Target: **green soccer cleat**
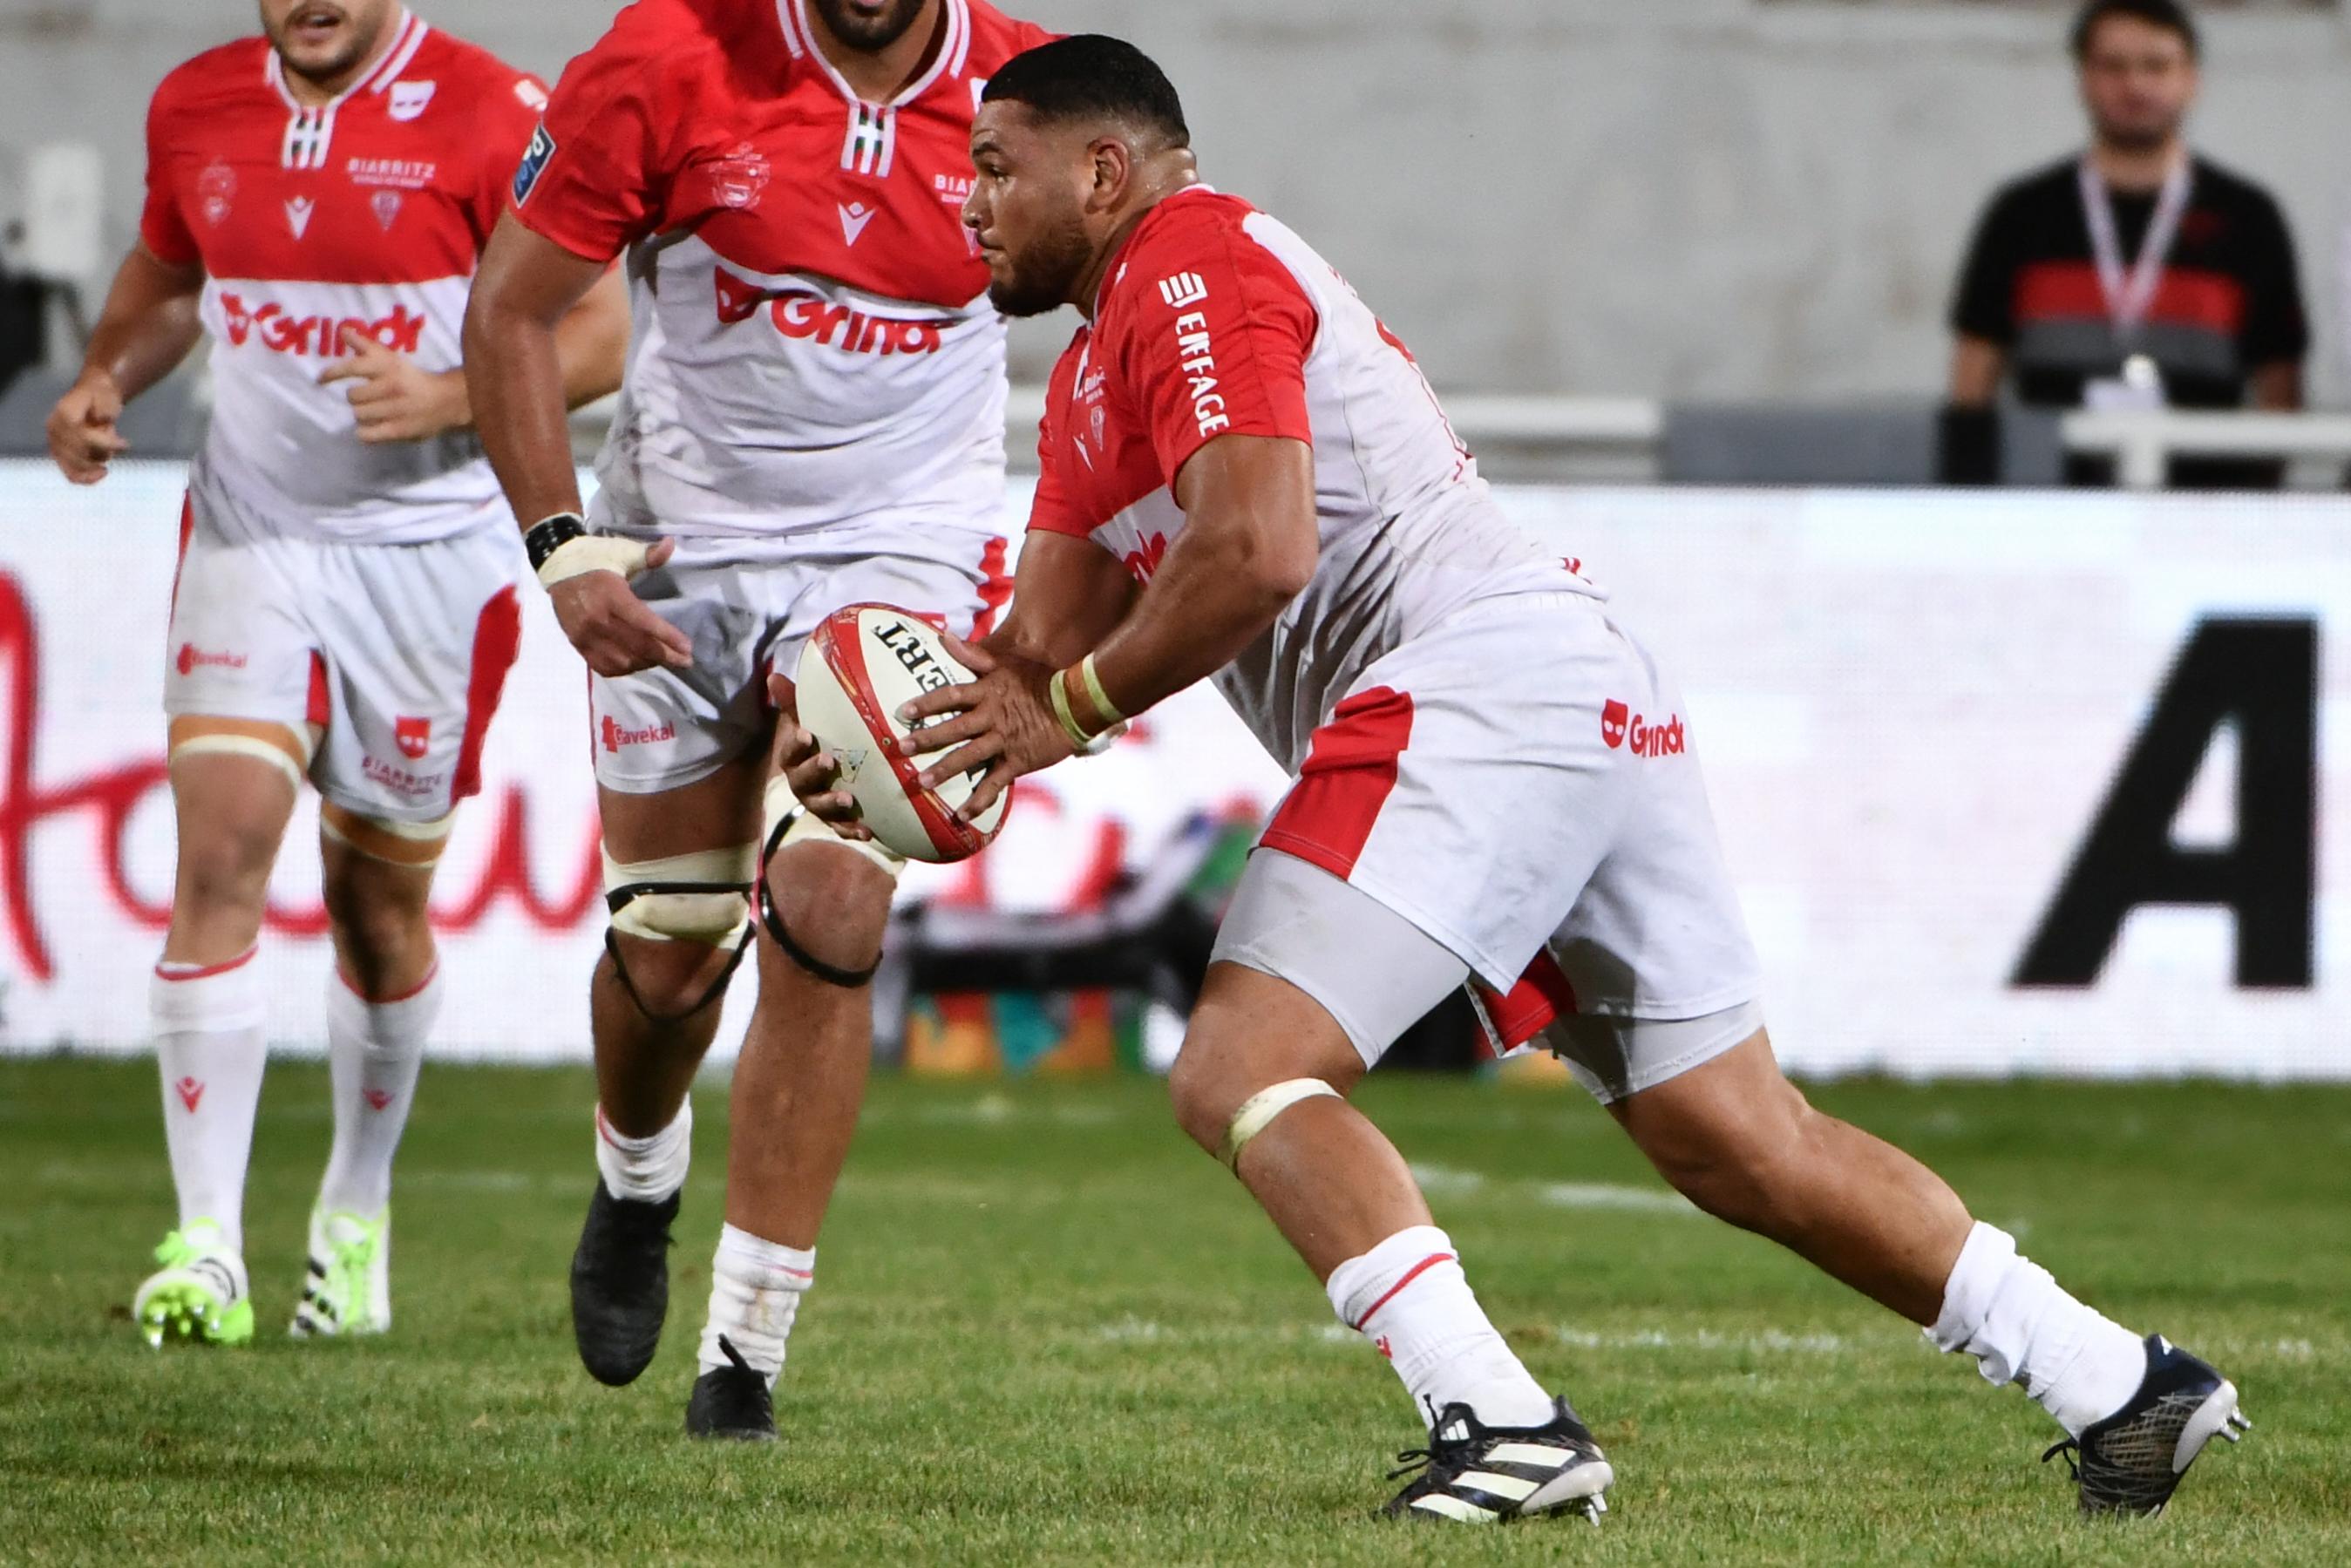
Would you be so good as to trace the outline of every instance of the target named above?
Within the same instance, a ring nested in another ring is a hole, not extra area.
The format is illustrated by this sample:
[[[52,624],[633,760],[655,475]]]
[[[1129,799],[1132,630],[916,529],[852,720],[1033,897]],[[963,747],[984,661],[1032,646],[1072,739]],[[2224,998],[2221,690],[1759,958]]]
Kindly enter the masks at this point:
[[[313,1211],[309,1224],[309,1264],[303,1294],[295,1310],[288,1333],[298,1338],[376,1334],[389,1331],[392,1320],[389,1289],[389,1209],[372,1220],[349,1211]]]
[[[154,1260],[164,1267],[143,1281],[133,1301],[133,1315],[150,1345],[159,1348],[167,1341],[215,1345],[243,1345],[252,1342],[254,1329],[246,1268],[239,1255],[226,1247],[221,1228],[214,1221],[200,1218],[168,1235],[154,1251]]]

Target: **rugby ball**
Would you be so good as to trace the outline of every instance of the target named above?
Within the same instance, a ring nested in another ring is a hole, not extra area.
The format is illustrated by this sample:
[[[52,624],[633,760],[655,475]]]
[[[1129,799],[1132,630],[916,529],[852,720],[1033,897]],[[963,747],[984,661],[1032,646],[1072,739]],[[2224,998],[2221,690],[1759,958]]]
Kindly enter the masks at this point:
[[[796,668],[798,720],[838,762],[840,784],[856,799],[862,822],[883,846],[910,860],[947,863],[975,855],[993,839],[1011,801],[1008,787],[975,821],[962,822],[954,816],[977,781],[977,775],[956,776],[932,790],[921,788],[917,776],[943,752],[898,757],[893,744],[913,731],[895,716],[902,704],[924,693],[973,680],[973,674],[948,653],[942,633],[925,618],[886,605],[867,603],[848,606],[826,617],[808,641]]]

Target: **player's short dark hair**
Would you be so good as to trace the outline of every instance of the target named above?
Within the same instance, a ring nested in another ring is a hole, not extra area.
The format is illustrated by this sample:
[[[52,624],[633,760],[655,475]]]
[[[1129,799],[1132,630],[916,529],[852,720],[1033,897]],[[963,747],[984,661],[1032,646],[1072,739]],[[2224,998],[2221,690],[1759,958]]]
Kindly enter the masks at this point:
[[[2099,25],[2111,17],[2128,17],[2176,34],[2185,42],[2190,59],[2200,58],[2200,36],[2193,17],[2179,0],[2089,0],[2077,14],[2070,37],[2070,49],[2076,62],[2085,60]]]
[[[1189,147],[1189,133],[1177,91],[1159,67],[1134,45],[1104,35],[1079,33],[1031,48],[1000,66],[987,81],[982,100],[1018,102],[1043,120],[1058,122],[1113,120],[1161,134],[1171,147]]]

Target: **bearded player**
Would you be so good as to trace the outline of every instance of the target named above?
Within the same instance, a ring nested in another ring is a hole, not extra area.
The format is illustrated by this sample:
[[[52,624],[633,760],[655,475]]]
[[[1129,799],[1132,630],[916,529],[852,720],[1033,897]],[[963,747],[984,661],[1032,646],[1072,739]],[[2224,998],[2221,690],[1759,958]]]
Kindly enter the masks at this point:
[[[734,963],[758,940],[758,1000],[734,1075],[726,1206],[686,1427],[696,1437],[773,1437],[772,1394],[862,1098],[871,1054],[870,989],[899,862],[792,810],[789,787],[766,815],[776,723],[766,682],[829,612],[859,600],[885,600],[970,631],[1001,601],[1005,329],[959,210],[970,185],[968,133],[981,83],[998,63],[1049,35],[969,0],[639,0],[561,77],[474,295],[465,354],[487,444],[558,618],[589,664],[611,926],[590,990],[597,1076],[596,1181],[570,1273],[576,1345],[591,1375],[627,1385],[653,1357],[667,1308],[667,1251],[690,1152],[689,1084],[715,1034]],[[556,397],[553,325],[611,257],[628,252],[637,334],[591,518],[583,517]],[[758,891],[765,940],[747,918]]]
[[[179,854],[170,931],[151,987],[166,1138],[181,1213],[133,1306],[146,1337],[243,1343],[254,1332],[241,1238],[243,1189],[266,1053],[266,998],[255,959],[268,878],[302,782],[319,789],[324,894],[336,958],[327,1002],[335,1137],[309,1227],[309,1275],[291,1325],[296,1335],[375,1333],[388,1328],[391,1170],[442,992],[426,896],[459,800],[475,791],[483,739],[517,643],[517,556],[471,419],[457,350],[467,284],[545,94],[537,81],[384,0],[261,0],[263,34],[198,55],[163,79],[149,113],[147,195],[138,243],[120,266],[78,380],[47,422],[52,455],[69,480],[95,484],[126,446],[115,425],[122,408],[212,334],[214,417],[190,476],[164,688]],[[561,402],[588,402],[617,384],[628,326],[618,278],[587,294],[563,324]]]
[[[1477,1521],[1600,1509],[1612,1469],[1571,1406],[1535,1381],[1489,1322],[1397,1151],[1344,1097],[1405,1028],[1469,980],[1501,1046],[1541,1040],[1564,1057],[1667,1177],[1701,1208],[1776,1240],[1977,1359],[1992,1382],[2020,1382],[2066,1429],[2085,1509],[2158,1510],[2199,1448],[2235,1420],[2236,1391],[2201,1361],[2125,1331],[2073,1298],[1916,1160],[1812,1109],[1778,1071],[1758,1006],[1759,975],[1717,845],[1678,695],[1586,580],[1540,552],[1501,516],[1405,350],[1314,251],[1271,217],[1198,183],[1176,94],[1149,60],[1116,40],[1081,37],[1040,47],[998,70],[974,128],[977,183],[968,208],[1001,309],[1024,316],[1073,304],[1086,319],[1050,383],[1038,497],[1009,624],[974,653],[982,680],[910,703],[908,717],[956,714],[907,749],[956,745],[925,778],[987,769],[964,812],[982,810],[1009,779],[1067,758],[1118,722],[1208,676],[1295,778],[1238,888],[1170,1086],[1184,1129],[1232,1168],[1317,1275],[1341,1321],[1377,1344],[1431,1426],[1422,1472],[1388,1507],[1394,1514]],[[828,818],[848,807],[796,737],[793,781]]]

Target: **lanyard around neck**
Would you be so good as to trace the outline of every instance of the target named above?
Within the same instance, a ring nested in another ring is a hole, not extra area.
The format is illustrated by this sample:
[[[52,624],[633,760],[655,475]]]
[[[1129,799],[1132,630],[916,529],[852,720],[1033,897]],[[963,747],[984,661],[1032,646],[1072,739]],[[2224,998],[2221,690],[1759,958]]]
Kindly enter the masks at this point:
[[[2155,212],[2135,263],[2126,271],[2109,188],[2091,159],[2085,157],[2078,167],[2078,183],[2102,292],[2117,337],[2126,340],[2135,337],[2152,307],[2190,200],[2192,180],[2189,161],[2183,156],[2174,163],[2161,188]]]

